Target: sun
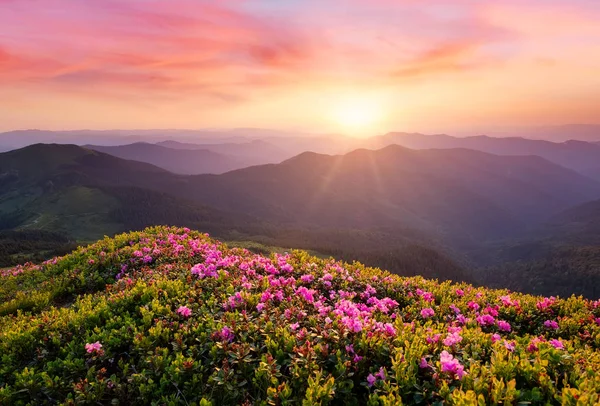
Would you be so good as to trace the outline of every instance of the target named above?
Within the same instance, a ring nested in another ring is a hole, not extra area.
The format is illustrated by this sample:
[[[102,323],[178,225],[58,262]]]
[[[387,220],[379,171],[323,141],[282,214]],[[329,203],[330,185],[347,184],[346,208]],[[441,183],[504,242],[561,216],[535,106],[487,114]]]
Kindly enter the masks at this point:
[[[378,104],[372,100],[359,98],[347,99],[336,104],[332,112],[332,118],[334,122],[345,130],[351,132],[360,132],[371,129],[381,118],[381,110]]]

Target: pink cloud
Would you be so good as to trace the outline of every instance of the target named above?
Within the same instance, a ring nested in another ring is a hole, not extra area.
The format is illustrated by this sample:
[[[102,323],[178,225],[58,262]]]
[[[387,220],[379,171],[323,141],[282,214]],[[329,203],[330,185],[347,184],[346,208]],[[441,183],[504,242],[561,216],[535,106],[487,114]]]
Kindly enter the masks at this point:
[[[147,102],[191,98],[204,99],[211,103],[236,103],[256,101],[272,95],[293,95],[313,88],[316,93],[325,88],[347,87],[391,89],[399,83],[403,86],[432,82],[451,86],[454,79],[481,72],[501,75],[506,64],[518,65],[526,57],[543,72],[568,63],[572,68],[597,64],[599,29],[596,23],[600,13],[596,2],[547,0],[542,3],[529,0],[490,1],[486,0],[434,0],[425,2],[413,0],[311,0],[278,2],[250,0],[201,1],[195,0],[46,0],[42,3],[22,0],[3,0],[0,16],[0,84],[27,88],[27,92],[86,95],[91,98],[109,97]]]

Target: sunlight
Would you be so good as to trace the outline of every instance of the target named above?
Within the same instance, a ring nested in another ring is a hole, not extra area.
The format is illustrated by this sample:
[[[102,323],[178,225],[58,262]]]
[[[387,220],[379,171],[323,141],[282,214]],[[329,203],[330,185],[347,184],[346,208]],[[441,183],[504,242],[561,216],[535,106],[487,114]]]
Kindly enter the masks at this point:
[[[335,106],[332,112],[332,117],[336,124],[342,127],[349,132],[360,132],[371,129],[382,119],[381,109],[378,102],[364,98],[353,98],[344,100]]]

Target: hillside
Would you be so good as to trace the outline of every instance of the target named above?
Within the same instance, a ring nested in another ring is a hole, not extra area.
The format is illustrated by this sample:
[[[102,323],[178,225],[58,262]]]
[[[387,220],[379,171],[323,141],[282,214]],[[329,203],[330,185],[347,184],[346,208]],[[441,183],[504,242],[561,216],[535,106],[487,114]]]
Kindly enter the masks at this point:
[[[145,162],[178,174],[202,174],[207,173],[218,174],[248,166],[256,162],[252,160],[244,160],[240,157],[235,157],[230,154],[215,151],[208,149],[178,149],[147,143],[135,143],[133,144],[114,146],[107,146],[87,145],[83,147],[101,152],[124,159]]]
[[[522,290],[526,285],[528,293],[541,294],[568,295],[573,294],[591,298],[600,298],[600,249],[597,245],[589,246],[579,246],[567,245],[563,243],[555,244],[546,243],[533,248],[525,258],[504,258],[505,264],[481,270],[477,279],[486,286]]]
[[[442,235],[454,241],[475,241],[513,234],[568,207],[600,196],[600,184],[538,157],[498,156],[470,150],[437,150],[415,151],[394,145],[377,151],[359,150],[340,156],[333,156],[305,153],[277,165],[265,165],[234,171],[218,176],[199,176],[190,178],[184,195],[202,203],[233,211],[238,211],[279,222],[294,222],[332,226],[344,225],[358,228],[381,227],[406,227]],[[169,192],[177,193],[178,188],[170,187]]]
[[[217,205],[210,206],[191,200],[188,195],[192,178],[176,175],[147,164],[119,159],[109,155],[75,146],[61,145],[35,145],[0,156],[0,230],[13,230],[33,232],[58,232],[69,241],[57,247],[55,238],[36,244],[38,251],[27,248],[25,258],[39,258],[71,247],[71,240],[90,241],[124,231],[139,230],[151,225],[166,224],[198,228],[227,240],[255,241],[267,245],[281,247],[298,247],[349,260],[361,260],[373,266],[385,266],[392,271],[405,275],[426,275],[434,278],[473,281],[465,267],[461,266],[428,235],[413,230],[395,228],[392,235],[384,230],[362,230],[346,226],[324,228],[317,225],[296,224],[289,226],[271,222],[237,211],[222,209]],[[12,265],[18,258],[13,247],[25,247],[16,239],[5,243],[8,247],[0,266]],[[158,191],[176,186],[174,195]],[[29,163],[38,161],[35,172]]]
[[[102,241],[46,263],[2,271],[0,291],[0,404],[9,404],[223,404],[400,404],[455,404],[530,403],[594,404],[600,401],[600,303],[576,298],[545,298],[412,278],[401,278],[376,269],[319,259],[298,251],[265,257],[240,249],[230,249],[200,233],[184,229],[155,228]]]
[[[135,186],[149,179],[164,182],[177,177],[169,172],[148,164],[120,159],[106,154],[76,146],[39,144],[0,155],[0,229],[22,229],[58,231],[78,240],[93,240],[127,230],[144,228],[149,225],[164,223],[179,225],[192,225],[214,232],[230,228],[237,224],[240,228],[252,220],[246,215],[228,213],[156,191]]]
[[[372,148],[379,148],[394,144],[402,145],[408,148],[419,149],[444,148],[442,149],[466,148],[498,155],[536,155],[562,166],[572,169],[595,180],[600,180],[600,145],[588,142],[572,140],[561,142],[554,142],[515,137],[499,138],[484,136],[475,136],[460,138],[442,134],[434,135],[427,135],[415,133],[391,133],[369,139],[366,144]]]
[[[426,277],[492,284],[485,273],[471,271],[477,266],[494,266],[507,262],[549,260],[553,249],[571,244],[562,230],[556,231],[554,243],[546,234],[538,232],[546,217],[586,200],[597,191],[597,184],[575,173],[536,157],[502,157],[469,150],[442,150],[416,151],[394,146],[377,151],[359,150],[343,156],[331,156],[306,153],[279,164],[254,167],[219,175],[180,176],[148,164],[125,160],[77,146],[37,145],[0,155],[0,230],[58,232],[70,241],[91,241],[105,236],[158,224],[196,227],[228,241],[251,241],[268,246],[301,248],[349,261],[357,260],[371,266],[380,266],[403,276],[422,275]],[[595,277],[580,259],[567,262],[579,268],[549,267],[542,291],[525,276],[499,282],[514,289],[529,292],[591,294],[577,287]],[[24,257],[16,257],[13,249],[7,249],[2,265],[10,265],[20,259],[43,257],[70,248],[70,242],[57,246],[48,241],[36,245],[40,251],[28,250]],[[568,274],[572,283],[552,286],[551,280]],[[12,248],[21,245],[17,240],[9,242]]]
[[[557,240],[557,239],[566,240],[574,244],[600,244],[600,200],[594,200],[568,209],[552,217],[545,226],[540,231],[540,233],[552,239]]]

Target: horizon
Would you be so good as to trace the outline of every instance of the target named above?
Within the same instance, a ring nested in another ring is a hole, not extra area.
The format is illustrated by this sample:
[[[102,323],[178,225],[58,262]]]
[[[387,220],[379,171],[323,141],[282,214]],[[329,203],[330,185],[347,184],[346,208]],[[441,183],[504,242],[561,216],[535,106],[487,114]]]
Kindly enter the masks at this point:
[[[600,5],[591,1],[508,2],[435,0],[424,5],[410,1],[399,2],[356,0],[345,2],[288,1],[284,2],[252,1],[196,2],[188,0],[162,1],[131,0],[120,2],[77,2],[73,0],[52,0],[42,8],[19,0],[4,2],[0,20],[4,32],[0,37],[0,79],[5,95],[0,103],[0,130],[19,128],[229,128],[250,127],[365,136],[385,133],[400,127],[424,133],[454,133],[501,126],[552,126],[581,121],[599,126],[600,82],[597,78]]]

